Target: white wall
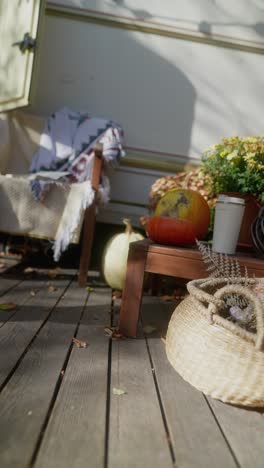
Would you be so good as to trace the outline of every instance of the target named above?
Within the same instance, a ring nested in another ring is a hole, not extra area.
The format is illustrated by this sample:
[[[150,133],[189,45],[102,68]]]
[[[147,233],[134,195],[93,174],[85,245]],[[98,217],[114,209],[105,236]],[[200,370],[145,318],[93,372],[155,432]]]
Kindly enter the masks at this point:
[[[190,31],[201,31],[206,33],[219,34],[241,39],[245,39],[253,41],[263,41],[264,30],[263,17],[264,7],[263,0],[161,0],[114,0],[47,0],[47,5],[54,5],[54,4],[98,12],[129,18],[133,20],[143,20],[147,23],[156,23],[183,28]]]
[[[262,110],[264,63],[263,56],[256,54],[171,38],[91,24],[84,22],[47,16],[41,64],[39,87],[35,105],[38,110],[47,113],[66,103],[76,107],[85,107],[97,114],[109,116],[117,120],[124,126],[128,146],[199,158],[203,149],[224,135],[263,133]],[[237,19],[233,18],[233,23],[242,21],[243,13],[247,15],[244,23],[253,23],[253,16],[259,14],[258,19],[264,19],[264,9],[257,8],[258,2],[241,1],[222,2],[221,11],[228,5],[241,5],[237,12]],[[104,7],[121,2],[81,0],[61,0],[60,3]],[[201,19],[202,13],[195,8],[192,12],[188,6],[191,2],[187,2],[181,16]],[[209,19],[210,8],[206,9],[212,2],[201,0],[197,3],[201,4]],[[156,17],[161,13],[160,2],[153,2]],[[165,10],[169,17],[169,4],[180,4],[167,0]],[[244,28],[244,34],[256,34],[254,29]]]
[[[264,55],[184,40],[102,25],[49,15],[46,19],[36,98],[32,109],[43,114],[47,114],[64,105],[87,110],[94,114],[109,117],[121,123],[125,130],[127,146],[139,149],[146,160],[153,151],[161,152],[161,159],[193,161],[200,159],[202,151],[225,135],[263,134],[263,93]],[[242,41],[249,40],[248,44],[257,44],[261,50],[263,42],[264,6],[262,0],[188,1],[184,2],[168,0],[151,2],[151,12],[147,8],[150,2],[122,0],[56,0],[61,4],[84,8],[84,15],[95,12],[127,16],[148,23],[152,21],[197,31],[204,28],[218,34],[224,34]],[[160,173],[139,170],[135,180],[128,168],[121,168],[114,178],[114,187],[115,200],[146,204],[150,186]],[[133,186],[136,179],[139,187]],[[183,160],[176,155],[184,155]]]

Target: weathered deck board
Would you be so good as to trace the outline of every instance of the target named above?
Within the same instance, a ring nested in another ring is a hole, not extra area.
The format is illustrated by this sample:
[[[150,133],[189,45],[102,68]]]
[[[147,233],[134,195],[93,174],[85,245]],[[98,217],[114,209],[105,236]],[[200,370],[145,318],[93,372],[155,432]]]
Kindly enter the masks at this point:
[[[109,468],[140,468],[144,467],[159,468],[173,467],[173,463],[164,426],[154,382],[146,344],[144,339],[112,341],[112,362],[110,404],[109,451],[108,457],[109,463]],[[118,396],[113,394],[113,388],[125,390],[126,394]]]
[[[10,292],[23,281],[23,278],[19,278],[9,277],[9,271],[11,267],[11,269],[20,262],[18,259],[8,258],[9,257],[0,256],[0,263],[2,267],[0,271],[0,297],[1,297],[5,294],[10,291]],[[4,298],[1,298],[0,303],[7,302]],[[0,318],[0,323],[1,321],[1,316]]]
[[[88,466],[99,468],[163,468],[176,466],[180,468],[263,468],[264,415],[253,411],[229,406],[205,396],[183,381],[167,360],[163,341],[159,337],[165,335],[170,315],[176,304],[166,304],[157,298],[148,297],[144,299],[142,310],[143,324],[156,327],[155,331],[133,340],[110,341],[104,332],[104,327],[110,323],[110,290],[97,287],[92,291],[78,288],[76,280],[65,293],[74,275],[70,272],[65,279],[57,278],[51,282],[59,289],[49,293],[48,286],[49,279],[31,278],[14,285],[13,289],[2,296],[2,302],[20,302],[20,306],[0,328],[0,374],[4,383],[0,399],[0,468],[78,468]],[[79,349],[71,344],[74,335],[90,344],[87,348]],[[126,390],[126,394],[118,396],[113,394],[113,387]],[[29,292],[37,289],[36,296]],[[0,275],[0,292],[2,280]]]
[[[240,408],[225,404],[219,401],[208,398],[209,403],[212,408],[221,427],[241,467],[246,468],[263,468],[264,464],[264,415],[260,412],[249,409]]]
[[[70,281],[58,280],[56,283],[57,290],[50,293],[44,281],[43,286],[35,296],[30,296],[30,289],[27,289],[27,285],[23,283],[23,289],[30,299],[29,303],[21,306],[14,316],[0,328],[0,386],[2,386],[7,376],[12,370],[23,353],[27,346],[28,346],[52,308],[63,294]],[[27,283],[30,287],[31,282]],[[38,281],[34,284],[40,284]]]
[[[165,336],[165,333],[171,313],[177,304],[166,304],[158,300],[156,303],[149,304],[145,304],[142,310],[143,321],[144,325],[149,324],[157,327],[157,332],[152,335],[148,335],[147,339],[165,414],[175,455],[176,465],[182,468],[222,468],[235,468],[237,465],[204,397],[203,394],[192,387],[180,377],[167,360],[165,349],[165,344],[157,335],[161,329],[161,336]]]
[[[22,307],[26,305],[30,307],[30,306],[34,301],[32,294],[36,294],[40,291],[46,289],[46,282],[42,281],[21,281],[13,284],[13,288],[7,290],[7,292],[3,294],[0,300],[0,304],[7,303],[11,303],[16,304],[17,308],[13,310],[0,310],[0,328],[12,317],[17,316],[21,313]]]
[[[21,265],[22,259],[23,258],[19,256],[15,257],[8,255],[4,255],[3,252],[0,252],[0,273],[1,277],[4,275],[8,275],[12,272],[13,272],[17,265]],[[0,288],[1,290],[1,285]]]
[[[7,468],[22,468],[27,467],[33,454],[47,413],[52,400],[58,379],[74,335],[78,321],[81,315],[87,292],[79,289],[75,281],[66,293],[64,298],[53,311],[49,319],[43,327],[9,382],[3,390],[1,398],[0,421],[1,430],[0,443],[0,466]]]
[[[110,323],[110,317],[111,291],[102,289],[90,294],[88,302],[78,333],[77,338],[85,341],[90,345],[84,349],[73,348],[72,352],[50,422],[47,429],[36,463],[35,468],[63,468],[67,467],[81,468],[88,466],[95,468],[104,468],[107,386],[109,341],[104,332],[104,327]],[[70,437],[70,443],[64,443]]]
[[[1,297],[5,294],[9,291],[17,286],[22,280],[6,278],[3,278],[0,274],[0,297]],[[2,302],[2,298],[1,298],[1,302]]]

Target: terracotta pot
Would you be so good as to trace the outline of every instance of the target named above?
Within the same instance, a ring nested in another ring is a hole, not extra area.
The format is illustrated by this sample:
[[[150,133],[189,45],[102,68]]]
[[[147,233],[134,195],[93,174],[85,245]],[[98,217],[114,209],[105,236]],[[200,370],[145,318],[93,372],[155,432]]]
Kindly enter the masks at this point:
[[[257,216],[261,205],[260,201],[254,196],[250,194],[243,194],[236,192],[223,192],[223,194],[234,197],[241,198],[245,199],[245,210],[240,231],[238,242],[238,249],[243,249],[247,250],[249,249],[253,249],[253,245],[251,237],[251,225]]]

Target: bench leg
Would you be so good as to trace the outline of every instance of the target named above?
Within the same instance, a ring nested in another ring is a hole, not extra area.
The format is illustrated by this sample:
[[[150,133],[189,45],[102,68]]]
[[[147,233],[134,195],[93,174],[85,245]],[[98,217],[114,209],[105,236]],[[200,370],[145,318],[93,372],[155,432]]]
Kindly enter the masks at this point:
[[[137,249],[136,243],[131,243],[129,249],[126,278],[122,296],[122,301],[120,314],[119,329],[125,336],[132,337],[136,337],[138,320],[142,299],[145,267],[147,255],[147,250]]]

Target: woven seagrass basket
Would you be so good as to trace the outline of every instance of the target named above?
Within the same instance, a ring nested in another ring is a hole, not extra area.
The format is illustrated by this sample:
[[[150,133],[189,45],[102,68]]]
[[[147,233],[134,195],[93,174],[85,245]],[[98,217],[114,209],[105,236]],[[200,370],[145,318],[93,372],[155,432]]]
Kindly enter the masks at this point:
[[[205,279],[190,281],[187,286],[190,295],[176,307],[170,321],[166,339],[166,353],[171,364],[183,378],[204,393],[228,403],[256,407],[264,407],[264,306],[260,296],[256,295],[256,290],[264,285],[263,279],[250,281],[250,285],[229,284],[223,279]],[[253,308],[256,321],[256,333],[241,328],[238,324],[226,319],[221,315],[224,305],[224,298],[237,293],[246,300]]]

